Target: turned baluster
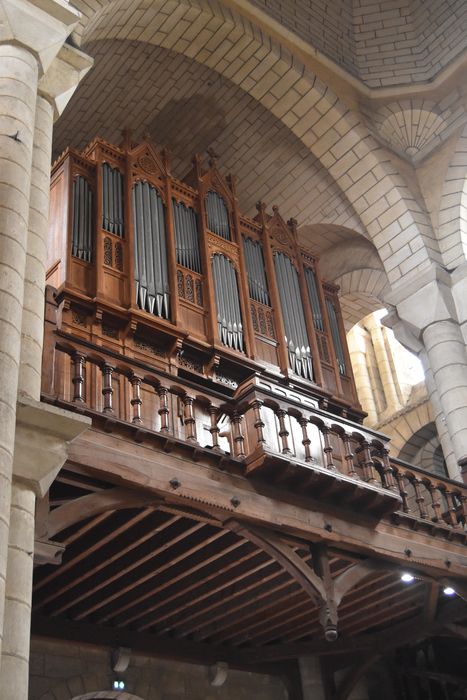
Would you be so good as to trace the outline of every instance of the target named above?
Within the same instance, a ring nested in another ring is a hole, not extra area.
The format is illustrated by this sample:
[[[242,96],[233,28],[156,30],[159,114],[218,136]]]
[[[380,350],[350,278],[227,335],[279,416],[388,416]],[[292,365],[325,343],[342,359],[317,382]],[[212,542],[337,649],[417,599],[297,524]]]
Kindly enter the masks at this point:
[[[72,381],[74,389],[73,396],[73,402],[84,402],[84,373],[86,358],[86,356],[78,352],[75,352],[72,357],[74,371]]]
[[[185,436],[185,440],[193,443],[197,443],[196,428],[196,422],[194,416],[194,412],[193,408],[194,400],[192,397],[186,396],[183,398],[184,408],[184,416]]]
[[[402,508],[405,513],[408,513],[410,510],[408,505],[408,501],[407,499],[408,493],[405,486],[405,479],[403,474],[399,472],[396,472],[396,479],[399,491],[402,501]]]
[[[434,522],[438,522],[442,519],[442,515],[440,495],[439,489],[430,481],[428,489],[429,489],[432,501],[431,506],[433,510],[434,514],[433,519]]]
[[[253,408],[254,416],[254,426],[256,430],[257,436],[257,447],[260,447],[267,442],[266,441],[264,435],[264,429],[265,425],[262,419],[261,409],[263,402],[257,399],[252,402],[251,407]]]
[[[448,516],[450,525],[455,528],[459,527],[457,519],[457,511],[454,494],[453,492],[445,490],[445,495],[448,507]]]
[[[278,409],[276,413],[279,421],[279,430],[278,434],[280,438],[281,442],[281,452],[284,454],[290,454],[291,451],[288,445],[288,439],[289,433],[286,427],[285,420],[287,413],[284,409]]]
[[[212,441],[212,449],[216,451],[222,451],[219,442],[219,436],[220,430],[218,426],[218,410],[215,406],[211,405],[209,406],[210,422],[210,426],[209,431],[211,435]]]
[[[361,447],[363,458],[362,464],[364,476],[364,480],[368,483],[373,484],[378,484],[377,474],[375,468],[373,460],[371,456],[370,445],[367,440],[361,440]]]
[[[323,436],[324,446],[323,451],[325,455],[325,467],[332,471],[337,471],[337,468],[333,461],[333,449],[331,445],[329,436],[331,431],[327,426],[324,425],[319,427]]]
[[[166,387],[160,386],[157,391],[159,397],[160,403],[160,407],[158,411],[160,418],[161,427],[160,428],[160,432],[165,433],[169,433],[169,418],[168,395],[168,390]]]
[[[141,395],[141,385],[142,381],[140,377],[139,377],[134,374],[131,375],[130,381],[132,388],[132,397],[130,401],[133,411],[132,422],[135,424],[142,424],[141,411],[142,402]]]
[[[387,448],[383,448],[381,452],[383,463],[383,472],[384,486],[388,489],[392,491],[397,493],[398,489],[394,475],[394,471],[391,465],[389,457],[389,451]]]
[[[344,457],[346,464],[346,469],[347,475],[353,478],[358,479],[360,478],[355,468],[354,457],[351,447],[351,443],[350,436],[346,432],[342,432],[341,437],[342,442],[344,447]]]
[[[310,447],[311,445],[311,441],[308,435],[307,427],[308,425],[308,419],[302,416],[299,420],[299,423],[302,429],[302,443],[304,448],[305,454],[305,462],[309,462],[312,461],[311,451]]]
[[[460,499],[461,507],[461,512],[464,525],[467,521],[467,497],[462,494],[459,494],[458,497]]]
[[[102,392],[104,405],[103,406],[103,412],[109,414],[113,413],[113,395],[114,391],[112,385],[112,377],[114,369],[110,364],[104,363],[102,368],[103,376],[103,383]]]
[[[238,458],[243,458],[246,456],[244,450],[244,438],[241,425],[242,420],[242,416],[238,412],[234,412],[231,420],[232,424],[232,428],[234,447],[234,456]]]
[[[428,518],[428,513],[425,506],[425,499],[422,492],[422,487],[421,489],[422,484],[421,480],[417,478],[413,478],[412,483],[414,487],[416,499],[415,500],[418,506],[420,517],[424,519]]]

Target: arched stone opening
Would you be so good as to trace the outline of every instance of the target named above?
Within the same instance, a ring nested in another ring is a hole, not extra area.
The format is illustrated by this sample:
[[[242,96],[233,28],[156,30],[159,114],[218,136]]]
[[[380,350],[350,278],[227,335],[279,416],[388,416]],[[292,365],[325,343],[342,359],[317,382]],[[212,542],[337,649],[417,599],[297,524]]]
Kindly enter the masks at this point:
[[[434,421],[418,429],[406,442],[403,446],[398,455],[400,459],[407,461],[421,467],[426,470],[444,476],[448,476],[444,457]]]
[[[439,213],[439,239],[444,265],[449,269],[454,268],[466,261],[467,255],[467,127],[465,127],[459,139],[445,178]]]

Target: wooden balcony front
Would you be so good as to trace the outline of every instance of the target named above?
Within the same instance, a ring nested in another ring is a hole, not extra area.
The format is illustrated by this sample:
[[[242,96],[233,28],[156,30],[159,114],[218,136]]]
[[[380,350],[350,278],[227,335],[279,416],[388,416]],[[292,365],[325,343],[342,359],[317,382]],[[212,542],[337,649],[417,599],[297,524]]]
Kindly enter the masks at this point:
[[[125,356],[112,347],[112,333],[101,320],[95,342],[79,337],[82,318],[68,309],[69,324],[56,325],[57,306],[49,289],[46,346],[48,372],[43,377],[43,400],[92,416],[94,430],[120,435],[139,444],[151,445],[155,452],[178,452],[187,460],[208,465],[243,478],[260,490],[272,491],[287,499],[296,495],[310,499],[324,511],[329,508],[379,519],[385,516],[394,526],[400,523],[450,538],[465,540],[464,528],[467,505],[467,490],[463,485],[390,458],[388,438],[348,419],[325,411],[317,399],[288,383],[281,384],[252,371],[247,379],[238,385],[211,367],[209,382],[202,377],[206,369],[182,353],[179,347],[164,350],[147,341],[129,337],[125,341]],[[157,357],[165,354],[164,369],[157,367]]]

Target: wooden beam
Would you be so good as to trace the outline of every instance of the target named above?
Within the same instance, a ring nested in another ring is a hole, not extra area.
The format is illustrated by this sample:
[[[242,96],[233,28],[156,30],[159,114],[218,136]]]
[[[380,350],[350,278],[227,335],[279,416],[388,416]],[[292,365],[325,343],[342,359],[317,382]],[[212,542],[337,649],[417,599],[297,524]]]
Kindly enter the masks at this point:
[[[339,685],[333,698],[333,700],[347,700],[352,691],[357,683],[361,679],[380,657],[381,655],[377,653],[371,653],[366,655],[364,659],[352,667],[344,677]]]
[[[463,601],[457,600],[447,605],[432,623],[427,623],[423,615],[409,621],[396,624],[383,632],[358,636],[348,639],[339,639],[332,644],[316,640],[308,642],[297,642],[289,644],[270,645],[251,651],[251,660],[271,661],[316,654],[348,654],[368,650],[379,654],[406,644],[411,644],[442,632],[443,628],[450,623],[467,616],[467,607]]]
[[[137,491],[118,487],[98,491],[75,499],[49,513],[47,535],[51,537],[80,521],[94,516],[106,511],[126,508],[145,507],[149,505],[156,507],[161,502],[153,493]]]
[[[89,472],[135,487],[145,488],[170,501],[202,509],[221,520],[234,516],[236,520],[249,521],[309,541],[324,540],[331,546],[335,545],[367,556],[378,557],[406,566],[414,562],[412,568],[433,575],[467,578],[464,562],[465,546],[459,542],[436,538],[422,531],[411,530],[407,525],[395,525],[383,520],[377,521],[345,517],[335,508],[323,513],[322,505],[313,502],[311,498],[295,495],[292,502],[285,501],[279,492],[263,483],[260,488],[242,477],[224,472],[204,464],[196,464],[175,453],[158,453],[158,469],[154,470],[152,449],[148,446],[136,444],[129,440],[108,435],[95,429],[90,429],[70,444],[70,463],[85,466]],[[180,485],[175,494],[169,483],[176,477]],[[408,536],[410,540],[411,555],[409,560],[406,553]],[[238,496],[239,504],[234,508],[231,502],[233,495]],[[449,571],[445,561],[450,560]]]
[[[322,581],[299,555],[290,547],[282,542],[279,537],[272,532],[263,530],[257,527],[247,525],[232,519],[225,522],[224,526],[234,531],[253,543],[268,554],[284,568],[290,575],[305,591],[316,605],[321,605],[326,599],[326,592]]]
[[[427,583],[426,587],[426,591],[424,605],[423,614],[427,622],[431,622],[435,619],[438,605],[439,595],[439,584],[435,582]]]

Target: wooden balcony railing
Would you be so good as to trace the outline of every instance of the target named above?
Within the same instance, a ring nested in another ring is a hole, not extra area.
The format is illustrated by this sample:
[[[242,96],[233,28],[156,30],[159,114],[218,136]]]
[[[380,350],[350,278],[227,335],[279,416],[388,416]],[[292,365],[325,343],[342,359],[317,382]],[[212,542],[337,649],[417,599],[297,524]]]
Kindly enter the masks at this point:
[[[102,347],[58,333],[52,334],[54,346],[47,345],[49,371],[43,375],[43,399],[86,413],[107,431],[130,426],[135,440],[149,433],[174,446],[178,444],[196,450],[198,460],[204,454],[218,457],[224,469],[229,468],[261,483],[315,499],[321,504],[329,503],[373,517],[390,517],[395,524],[402,521],[452,536],[456,533],[463,538],[467,511],[467,489],[461,484],[389,457],[388,438],[342,417],[338,417],[321,409],[317,400],[258,376],[251,378],[238,388],[233,399],[183,377],[162,372],[133,357],[122,356]]]

